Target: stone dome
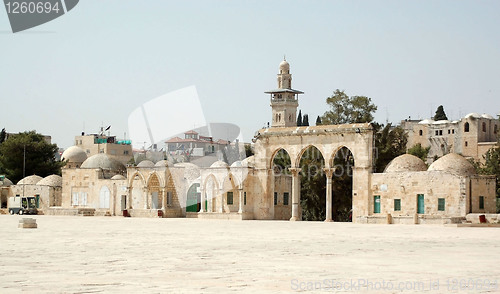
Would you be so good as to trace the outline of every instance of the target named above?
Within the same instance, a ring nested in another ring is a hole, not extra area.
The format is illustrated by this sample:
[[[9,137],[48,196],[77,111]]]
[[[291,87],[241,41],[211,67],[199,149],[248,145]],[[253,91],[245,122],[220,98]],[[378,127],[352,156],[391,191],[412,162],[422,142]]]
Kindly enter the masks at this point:
[[[251,157],[248,157],[241,161],[242,166],[247,167],[254,167],[254,156],[249,156]]]
[[[147,168],[154,167],[155,165],[152,161],[148,160],[144,160],[140,162],[137,166],[138,167],[143,168]]]
[[[175,167],[183,167],[184,169],[184,177],[189,180],[192,181],[200,177],[200,169],[197,165],[190,163],[178,163],[173,166]]]
[[[494,119],[494,117],[488,114],[482,114],[481,117],[483,118],[490,119]]]
[[[49,175],[38,182],[37,185],[42,186],[58,187],[62,187],[62,177],[58,175]]]
[[[16,184],[18,185],[35,185],[44,178],[41,177],[36,175],[32,175],[27,177],[26,177],[21,180]]]
[[[65,150],[62,155],[61,158],[62,161],[76,162],[80,162],[80,163],[84,162],[87,158],[87,155],[84,150],[77,146],[72,146]]]
[[[428,171],[441,171],[461,175],[470,175],[477,174],[472,164],[462,156],[453,152],[442,157],[433,163],[429,166]]]
[[[280,64],[279,66],[280,70],[287,71],[289,71],[290,67],[289,63],[285,60],[283,60]]]
[[[12,185],[13,185],[12,180],[11,182],[8,178],[4,178],[1,182],[0,180],[0,187],[8,187]]]
[[[432,124],[434,121],[435,120],[429,119],[425,119],[421,121],[417,124]]]
[[[427,170],[427,166],[422,159],[410,154],[403,154],[393,159],[385,168],[384,173],[397,172],[406,172],[425,171]]]
[[[451,122],[448,120],[440,120],[432,122],[432,124],[438,125],[441,124],[447,124]]]
[[[224,162],[219,160],[219,161],[214,162],[210,167],[213,168],[225,168],[229,167],[228,164]]]
[[[126,177],[122,176],[124,175],[116,174],[118,175],[113,175],[115,176],[111,177],[111,180],[126,180]]]
[[[160,161],[159,161],[155,164],[153,165],[156,167],[167,167],[171,164],[167,161],[169,160],[162,160]]]
[[[109,156],[103,153],[101,153],[92,156],[85,160],[81,166],[82,169],[100,169],[113,170],[117,171],[120,170],[124,170],[126,169],[124,165],[118,161],[109,157]]]
[[[472,118],[470,117],[475,118],[479,118],[482,116],[477,113],[470,113],[466,115],[465,118]]]
[[[236,161],[230,165],[232,166],[230,167],[242,167],[242,162],[240,161]]]

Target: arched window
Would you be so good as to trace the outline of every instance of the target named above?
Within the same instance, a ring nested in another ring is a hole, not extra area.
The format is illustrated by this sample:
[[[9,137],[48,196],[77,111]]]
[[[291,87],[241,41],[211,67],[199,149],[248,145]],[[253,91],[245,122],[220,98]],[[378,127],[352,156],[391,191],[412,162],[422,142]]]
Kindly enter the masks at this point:
[[[485,132],[486,132],[486,124],[484,121],[482,124],[482,131]]]
[[[422,136],[423,135],[423,131],[421,130],[419,130],[419,136]]]
[[[469,132],[469,124],[467,121],[464,125],[464,132]]]

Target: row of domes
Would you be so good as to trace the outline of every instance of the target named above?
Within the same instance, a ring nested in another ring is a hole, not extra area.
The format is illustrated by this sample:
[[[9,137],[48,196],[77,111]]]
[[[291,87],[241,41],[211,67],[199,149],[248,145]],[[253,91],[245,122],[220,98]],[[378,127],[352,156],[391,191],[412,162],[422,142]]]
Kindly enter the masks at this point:
[[[36,175],[32,175],[24,178],[17,183],[17,185],[33,185],[44,186],[57,187],[61,187],[62,185],[62,177],[58,175],[50,175],[44,178],[41,177]]]
[[[441,171],[461,175],[470,175],[477,174],[472,164],[461,155],[454,153],[450,153],[433,162],[428,169],[423,160],[413,155],[408,154],[404,154],[393,159],[387,166],[384,171],[384,173],[399,172],[434,171]]]

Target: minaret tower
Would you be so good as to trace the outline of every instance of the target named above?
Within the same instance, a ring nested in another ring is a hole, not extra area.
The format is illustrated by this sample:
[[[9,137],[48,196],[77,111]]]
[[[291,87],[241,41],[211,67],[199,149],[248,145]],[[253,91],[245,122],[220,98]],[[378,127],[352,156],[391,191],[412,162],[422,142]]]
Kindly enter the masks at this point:
[[[271,94],[272,120],[272,127],[293,127],[297,125],[296,119],[297,117],[298,99],[298,95],[304,93],[301,91],[295,90],[291,88],[292,75],[290,73],[290,64],[284,59],[279,66],[279,72],[277,76],[278,85],[278,89],[267,91],[264,93]]]

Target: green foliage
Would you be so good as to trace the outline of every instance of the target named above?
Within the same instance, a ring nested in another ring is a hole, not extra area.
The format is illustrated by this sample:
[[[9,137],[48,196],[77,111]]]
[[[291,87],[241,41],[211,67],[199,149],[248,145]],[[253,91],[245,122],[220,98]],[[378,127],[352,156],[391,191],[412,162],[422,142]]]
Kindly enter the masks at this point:
[[[485,160],[484,163],[477,162],[473,163],[476,169],[479,174],[488,175],[496,175],[496,196],[500,198],[500,144],[497,144],[497,146],[492,148],[486,152],[487,153],[483,156]]]
[[[437,109],[435,113],[435,115],[433,119],[436,121],[441,120],[448,120],[448,119],[445,113],[444,109],[442,105],[440,105]]]
[[[61,168],[65,162],[55,161],[55,155],[58,150],[57,144],[48,144],[44,139],[42,135],[38,134],[34,131],[10,135],[0,146],[0,173],[5,173],[8,178],[15,182],[21,180],[23,176],[23,170],[24,150],[26,150],[25,171],[26,176],[35,174],[44,177],[53,174],[61,175]]]
[[[337,222],[346,222],[351,221],[349,217],[352,206],[352,188],[353,180],[352,182],[353,168],[355,163],[353,155],[349,149],[342,147],[337,153],[334,159],[334,167],[335,169],[333,177],[333,195],[332,204],[333,220]]]
[[[375,172],[382,172],[390,161],[396,157],[406,153],[407,135],[403,128],[399,127],[392,127],[391,124],[387,124],[381,131],[382,125],[374,124],[376,129],[375,140],[376,154],[374,154],[376,159],[375,164]]]
[[[297,126],[302,126],[302,117],[301,110],[299,110],[299,113],[297,119]]]
[[[372,102],[371,99],[365,96],[354,96],[350,97],[342,91],[337,89],[332,96],[327,98],[326,101],[331,110],[325,112],[321,119],[322,124],[337,124],[360,123],[365,123],[373,121],[373,115],[377,108]]]
[[[415,156],[420,158],[425,162],[427,159],[428,154],[430,150],[430,146],[425,148],[422,147],[420,143],[417,143],[417,144],[408,149],[408,151],[407,153]]]
[[[291,160],[288,154],[284,149],[280,149],[276,154],[273,160],[273,165],[274,171],[276,175],[283,174],[290,174],[288,168],[292,167],[291,166]]]
[[[318,126],[322,124],[321,118],[318,114],[316,121],[316,126]]]
[[[314,147],[310,147],[303,154],[300,162],[301,174],[301,196],[300,203],[302,210],[302,219],[306,221],[323,221],[326,216],[326,178],[323,171],[324,165],[324,160],[319,150]]]
[[[250,144],[246,144],[244,145],[246,158],[247,158],[254,155],[254,152],[251,145]]]
[[[308,115],[309,114],[305,114],[303,118],[303,121],[301,126],[309,126]]]
[[[4,142],[6,138],[6,131],[4,127],[0,132],[0,144]]]

